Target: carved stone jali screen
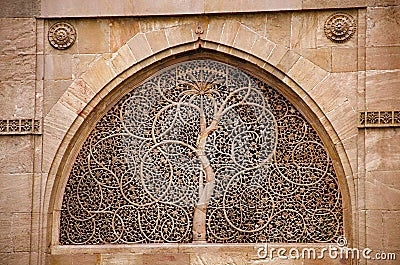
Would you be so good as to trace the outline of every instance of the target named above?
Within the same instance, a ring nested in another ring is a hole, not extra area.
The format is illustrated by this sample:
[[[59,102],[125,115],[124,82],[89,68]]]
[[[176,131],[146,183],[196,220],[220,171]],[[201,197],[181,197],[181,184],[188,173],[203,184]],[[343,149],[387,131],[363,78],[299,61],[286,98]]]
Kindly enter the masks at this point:
[[[331,159],[319,136],[307,120],[285,97],[272,87],[234,67],[212,60],[193,60],[173,65],[153,75],[120,99],[97,123],[84,142],[72,167],[64,194],[60,222],[60,245],[87,244],[107,244],[181,242],[203,241],[229,243],[284,242],[335,242],[343,233],[343,214],[341,194]]]

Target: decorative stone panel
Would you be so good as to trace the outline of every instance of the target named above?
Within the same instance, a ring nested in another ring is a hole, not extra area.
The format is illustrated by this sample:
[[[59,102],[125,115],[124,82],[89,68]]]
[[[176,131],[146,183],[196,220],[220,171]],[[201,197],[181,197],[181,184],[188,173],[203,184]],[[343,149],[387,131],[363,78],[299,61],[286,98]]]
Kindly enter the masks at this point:
[[[369,127],[400,127],[400,111],[361,111],[363,112],[359,112],[359,126],[360,128]]]
[[[278,242],[335,242],[343,233],[342,198],[332,160],[317,133],[312,126],[293,104],[272,87],[234,67],[211,60],[195,60],[174,65],[157,73],[123,96],[97,123],[84,142],[72,166],[64,193],[60,222],[60,243],[64,245],[83,244],[189,242],[197,240],[210,242],[233,243]]]
[[[11,119],[9,120],[0,120],[0,135],[11,135],[30,134],[41,134],[41,124],[40,120],[28,119]]]

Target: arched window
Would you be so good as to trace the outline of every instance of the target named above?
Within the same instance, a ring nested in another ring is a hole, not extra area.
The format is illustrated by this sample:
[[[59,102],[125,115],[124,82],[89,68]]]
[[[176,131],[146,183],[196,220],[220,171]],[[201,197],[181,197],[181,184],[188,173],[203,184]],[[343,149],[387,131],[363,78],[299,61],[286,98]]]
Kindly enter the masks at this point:
[[[200,59],[177,63],[158,72],[128,92],[98,121],[84,142],[72,166],[64,194],[60,222],[60,245],[82,244],[187,242],[198,241],[233,243],[280,242],[335,242],[343,233],[342,198],[331,159],[318,134],[302,114],[276,89],[235,67],[217,61]]]

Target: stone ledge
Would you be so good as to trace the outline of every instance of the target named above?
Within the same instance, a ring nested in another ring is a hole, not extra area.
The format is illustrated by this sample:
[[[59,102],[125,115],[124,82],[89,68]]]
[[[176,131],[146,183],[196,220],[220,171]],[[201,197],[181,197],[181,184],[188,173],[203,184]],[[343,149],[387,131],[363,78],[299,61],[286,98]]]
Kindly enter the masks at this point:
[[[318,9],[333,9],[352,8],[357,7],[361,8],[369,6],[365,0],[322,0],[318,1],[308,0],[289,0],[285,1],[267,0],[246,0],[238,1],[222,0],[218,1],[212,0],[173,0],[160,0],[156,1],[138,0],[124,0],[118,1],[118,4],[110,5],[110,2],[105,0],[97,1],[95,6],[90,0],[43,0],[41,5],[40,18],[73,17],[102,17],[125,16],[151,16],[174,15],[189,15],[235,13],[283,11],[288,11]]]

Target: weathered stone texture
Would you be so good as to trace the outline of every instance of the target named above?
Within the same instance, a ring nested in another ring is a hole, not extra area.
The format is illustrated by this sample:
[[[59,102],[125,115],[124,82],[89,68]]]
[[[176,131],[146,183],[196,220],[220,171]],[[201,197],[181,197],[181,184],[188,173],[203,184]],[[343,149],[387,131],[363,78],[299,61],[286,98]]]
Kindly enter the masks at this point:
[[[400,171],[374,171],[372,172],[367,172],[366,176],[365,191],[366,208],[371,209],[400,210]]]
[[[0,119],[28,118],[32,118],[34,116],[35,104],[35,80],[29,80],[27,81],[0,81]]]
[[[398,2],[398,6],[397,6],[370,8],[367,9],[367,22],[366,39],[366,43],[367,47],[376,46],[381,46],[400,45],[400,32],[398,29],[400,26],[400,7]]]
[[[110,20],[110,51],[113,52],[117,51],[120,47],[124,45],[126,42],[140,31],[139,24],[138,20],[133,19],[129,18],[113,18],[111,19]]]
[[[33,137],[27,136],[0,136],[0,174],[17,174],[21,173],[32,172],[33,168]]]
[[[29,264],[30,258],[30,253],[28,252],[21,252],[19,253],[0,253],[0,264],[5,265],[25,265]]]
[[[25,17],[30,18],[32,17],[40,14],[40,5],[41,1],[39,0],[19,0],[7,1],[1,1],[0,17],[14,18],[16,17],[20,18]]]
[[[400,171],[400,128],[388,128],[386,129],[372,129],[366,131],[366,141],[365,143],[366,147],[366,171]]]
[[[13,214],[12,223],[12,229],[13,247],[13,251],[16,252],[29,252],[31,244],[30,240],[31,232],[31,213],[15,213]]]
[[[367,109],[374,110],[397,110],[400,105],[400,70],[395,70],[391,71],[366,71],[366,84],[367,88],[365,98],[366,96],[366,105]]]
[[[32,203],[32,174],[0,174],[0,180],[2,184],[0,187],[0,213],[13,213],[17,212],[24,213],[31,211]]]
[[[37,51],[35,50],[36,42],[35,25],[35,20],[31,18],[0,18],[0,49],[1,55],[8,55],[12,56],[26,54],[33,54]]]
[[[45,99],[43,103],[43,115],[46,116],[50,110],[63,94],[67,89],[72,82],[72,80],[49,80],[44,82],[44,97]]]

